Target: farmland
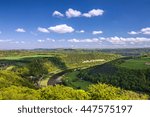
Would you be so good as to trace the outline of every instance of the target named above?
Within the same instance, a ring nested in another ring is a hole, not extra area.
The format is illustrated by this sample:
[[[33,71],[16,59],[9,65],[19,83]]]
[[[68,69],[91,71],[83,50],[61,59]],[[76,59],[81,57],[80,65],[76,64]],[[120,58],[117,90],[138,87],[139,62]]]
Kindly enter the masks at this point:
[[[150,65],[147,63],[150,63],[150,57],[140,57],[142,58],[137,58],[126,60],[124,60],[126,61],[119,65],[122,67],[124,67],[130,69],[146,69],[150,68]]]

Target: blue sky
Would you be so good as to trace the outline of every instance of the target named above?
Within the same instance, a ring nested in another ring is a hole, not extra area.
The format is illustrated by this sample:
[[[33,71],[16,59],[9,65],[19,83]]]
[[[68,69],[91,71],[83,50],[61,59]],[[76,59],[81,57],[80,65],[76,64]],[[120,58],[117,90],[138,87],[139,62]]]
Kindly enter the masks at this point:
[[[125,48],[146,47],[150,47],[150,0],[0,0],[0,49],[23,49],[46,48]]]

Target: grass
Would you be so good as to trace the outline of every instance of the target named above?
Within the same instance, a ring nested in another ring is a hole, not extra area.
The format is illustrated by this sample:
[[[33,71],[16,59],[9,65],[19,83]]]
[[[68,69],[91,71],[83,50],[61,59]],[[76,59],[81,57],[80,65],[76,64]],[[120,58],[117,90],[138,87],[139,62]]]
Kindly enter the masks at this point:
[[[26,58],[31,58],[44,57],[52,57],[52,55],[32,55],[28,56],[16,56],[4,57],[0,57],[0,59],[11,60],[18,60]]]
[[[77,89],[81,89],[86,90],[90,84],[93,84],[91,82],[85,81],[78,78],[77,76],[79,72],[80,71],[75,71],[68,73],[63,76],[63,79],[66,85]]]
[[[119,65],[122,67],[124,67],[130,69],[145,69],[150,68],[150,65],[148,65],[144,64],[148,62],[149,64],[150,62],[150,57],[142,57],[144,58],[132,59],[127,60],[123,63]]]

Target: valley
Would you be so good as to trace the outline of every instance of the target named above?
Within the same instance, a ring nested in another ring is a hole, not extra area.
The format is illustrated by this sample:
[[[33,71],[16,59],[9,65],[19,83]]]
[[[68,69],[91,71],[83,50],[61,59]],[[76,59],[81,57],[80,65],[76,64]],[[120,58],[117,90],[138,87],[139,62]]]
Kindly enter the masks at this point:
[[[0,51],[0,99],[6,100],[7,99],[38,99],[42,100],[47,99],[61,100],[66,99],[75,99],[82,100],[86,99],[91,100],[100,99],[126,99],[130,100],[135,99],[150,99],[150,52],[150,48],[145,48],[143,49],[136,49],[136,52],[134,56],[135,49],[123,49],[117,49],[99,50],[95,49],[91,50],[81,49],[63,49],[41,50],[12,50]]]

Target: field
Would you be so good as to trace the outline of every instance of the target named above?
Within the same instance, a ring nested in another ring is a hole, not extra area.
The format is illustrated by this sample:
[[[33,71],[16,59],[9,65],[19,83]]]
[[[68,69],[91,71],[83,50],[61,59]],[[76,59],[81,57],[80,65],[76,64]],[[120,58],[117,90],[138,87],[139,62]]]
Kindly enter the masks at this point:
[[[79,78],[78,77],[77,75],[80,73],[77,71],[75,71],[73,72],[68,73],[63,76],[63,80],[66,85],[77,89],[81,89],[86,90],[90,84],[93,84],[90,82],[86,81]]]
[[[125,60],[126,61],[119,65],[122,67],[124,67],[130,69],[145,69],[150,68],[150,57],[144,57],[140,58],[137,58],[133,59]]]
[[[18,60],[32,58],[37,58],[48,57],[52,57],[52,55],[32,55],[30,56],[15,56],[1,57],[0,59],[3,60],[1,59],[6,60]]]

